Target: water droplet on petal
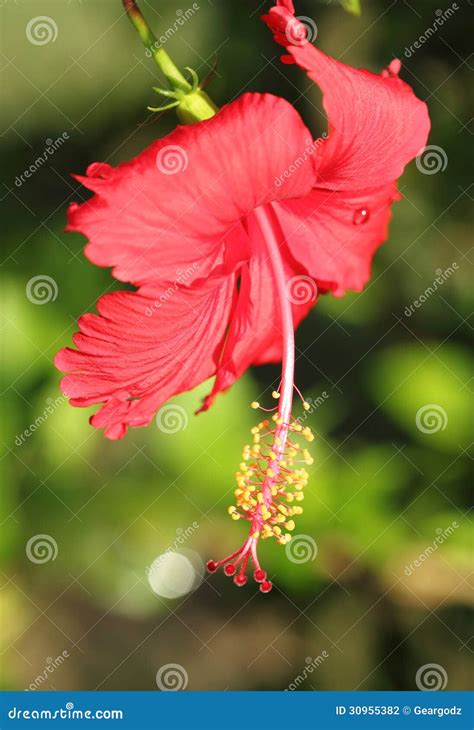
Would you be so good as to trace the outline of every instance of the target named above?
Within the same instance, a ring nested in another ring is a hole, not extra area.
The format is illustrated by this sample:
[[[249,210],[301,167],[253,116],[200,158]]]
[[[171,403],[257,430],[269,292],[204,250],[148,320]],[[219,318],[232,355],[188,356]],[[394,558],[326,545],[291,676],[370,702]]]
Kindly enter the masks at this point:
[[[365,223],[369,220],[370,214],[368,208],[360,208],[355,211],[353,217],[353,225],[360,225]]]

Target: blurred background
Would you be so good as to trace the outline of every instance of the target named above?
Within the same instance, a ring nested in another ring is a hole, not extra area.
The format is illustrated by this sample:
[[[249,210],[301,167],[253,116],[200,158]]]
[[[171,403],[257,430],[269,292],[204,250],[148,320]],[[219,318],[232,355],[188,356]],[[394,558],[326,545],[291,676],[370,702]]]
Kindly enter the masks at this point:
[[[265,597],[250,584],[240,590],[219,574],[203,576],[204,561],[221,557],[239,545],[245,530],[226,515],[241,448],[254,421],[248,402],[268,397],[279,371],[271,366],[252,370],[205,415],[192,416],[207,386],[172,401],[181,408],[182,423],[168,433],[154,424],[112,444],[87,424],[93,409],[72,409],[60,393],[52,356],[70,342],[76,321],[106,289],[119,288],[108,270],[92,266],[82,255],[83,237],[64,233],[67,205],[88,195],[69,175],[98,160],[118,164],[176,126],[174,113],[150,114],[145,107],[160,103],[151,88],[163,82],[117,0],[2,0],[1,76],[2,86],[3,366],[1,569],[1,686],[5,689],[156,689],[171,683],[192,690],[296,689],[301,690],[368,689],[467,688],[471,630],[469,583],[471,548],[468,525],[469,443],[469,261],[472,188],[467,156],[474,132],[466,94],[472,6],[466,3],[364,1],[360,19],[346,13],[337,2],[298,2],[297,12],[316,24],[318,46],[345,62],[378,71],[394,57],[403,59],[402,76],[430,106],[432,156],[412,163],[400,182],[404,198],[395,206],[389,241],[376,255],[372,279],[364,294],[322,299],[298,331],[297,381],[312,405],[308,422],[317,435],[304,515],[297,520],[298,551],[290,552],[270,541],[263,545],[263,559],[276,587]],[[258,15],[271,4],[202,0],[194,4],[149,0],[140,5],[158,36],[169,32],[165,47],[180,67],[191,66],[204,78],[218,61],[208,92],[221,105],[245,91],[271,91],[292,101],[316,136],[326,129],[319,94],[300,70],[280,64],[278,49]]]

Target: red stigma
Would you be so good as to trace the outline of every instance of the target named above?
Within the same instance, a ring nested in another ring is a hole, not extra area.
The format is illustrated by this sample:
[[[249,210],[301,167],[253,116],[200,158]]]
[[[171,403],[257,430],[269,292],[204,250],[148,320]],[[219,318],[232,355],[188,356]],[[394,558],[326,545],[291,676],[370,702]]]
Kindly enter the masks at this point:
[[[272,588],[272,583],[269,581],[264,580],[260,585],[260,591],[263,593],[269,593]]]

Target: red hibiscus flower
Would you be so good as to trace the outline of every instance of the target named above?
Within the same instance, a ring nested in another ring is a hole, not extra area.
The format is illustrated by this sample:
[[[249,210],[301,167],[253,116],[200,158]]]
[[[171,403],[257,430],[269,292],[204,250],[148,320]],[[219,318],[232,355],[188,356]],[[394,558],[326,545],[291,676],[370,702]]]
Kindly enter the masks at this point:
[[[128,427],[146,426],[165,401],[215,375],[214,387],[201,408],[209,408],[216,394],[229,388],[251,365],[282,361],[282,375],[275,412],[253,429],[253,444],[245,446],[237,480],[237,507],[228,508],[233,519],[247,518],[251,530],[242,547],[219,563],[209,561],[210,571],[223,564],[238,586],[246,583],[246,567],[250,558],[263,593],[272,587],[257,559],[257,539],[272,536],[285,545],[294,526],[292,516],[300,513],[307,474],[303,466],[312,460],[301,440],[312,441],[311,431],[292,416],[294,381],[294,330],[313,305],[318,293],[331,292],[338,296],[348,289],[361,290],[369,278],[372,255],[386,237],[391,203],[397,198],[396,181],[406,165],[426,143],[429,121],[426,107],[396,75],[396,64],[380,76],[342,64],[308,44],[289,0],[281,0],[265,18],[277,40],[289,49],[285,59],[302,66],[323,91],[329,134],[315,141],[292,105],[272,95],[246,94],[204,122],[179,128],[118,168],[95,162],[79,180],[95,194],[85,204],[70,206],[68,230],[81,232],[89,239],[84,254],[95,265],[112,267],[115,279],[133,284],[137,290],[108,293],[97,302],[98,314],[85,314],[73,339],[77,349],[63,348],[56,357],[57,368],[68,373],[60,385],[75,407],[103,403],[90,422],[112,440],[123,437]]]

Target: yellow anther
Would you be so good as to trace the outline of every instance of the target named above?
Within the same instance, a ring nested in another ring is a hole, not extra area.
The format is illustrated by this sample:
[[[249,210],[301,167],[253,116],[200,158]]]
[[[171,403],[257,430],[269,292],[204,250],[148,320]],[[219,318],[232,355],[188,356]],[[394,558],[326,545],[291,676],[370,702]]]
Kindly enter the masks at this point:
[[[294,530],[295,526],[295,524],[293,520],[290,520],[285,523],[285,525],[286,529],[290,531]]]
[[[259,434],[255,434],[253,438],[254,444],[258,444],[260,441],[260,436]]]
[[[291,503],[292,501],[293,503],[294,496],[291,492],[289,493],[287,493],[286,498],[287,502]]]
[[[262,493],[258,493],[257,495],[257,499],[258,503],[262,504],[263,502],[263,497]]]
[[[252,538],[254,539],[258,539],[260,535],[260,533],[258,530],[256,531],[252,534]]]
[[[280,446],[282,442],[281,441],[280,437],[276,436],[275,435],[274,443],[275,441],[275,445]]]
[[[276,413],[272,415],[272,420],[276,422],[278,418],[278,413]]]
[[[272,397],[276,399],[278,399],[280,398],[280,394],[279,392],[274,390],[272,393]]]
[[[303,407],[305,411],[311,410],[310,409],[310,404],[306,401],[303,402]]]
[[[228,507],[228,512],[231,516],[236,510],[236,507],[232,505]]]
[[[275,476],[275,475],[274,471],[270,468],[269,467],[266,471],[267,476],[271,477],[269,478],[274,478]]]
[[[293,477],[291,475],[287,475],[285,479],[288,485],[289,483],[289,485],[293,484]]]
[[[301,490],[301,492],[297,492],[295,495],[295,499],[298,501],[303,501],[304,499],[304,494]]]
[[[260,406],[259,402],[255,401],[253,401],[250,407],[253,409],[258,409]]]
[[[282,418],[279,418],[275,419],[276,424],[278,425],[282,425],[283,423],[284,422]]]
[[[273,529],[273,534],[276,535],[280,535],[281,533],[281,528],[278,526],[274,526]]]
[[[253,434],[258,434],[259,432],[259,428],[256,426],[255,426],[251,428],[250,431]]]
[[[303,513],[303,508],[299,506],[295,506],[291,508],[291,513],[294,515],[299,515]]]
[[[282,514],[286,515],[288,514],[288,510],[284,505],[280,505],[279,504],[278,509]]]

